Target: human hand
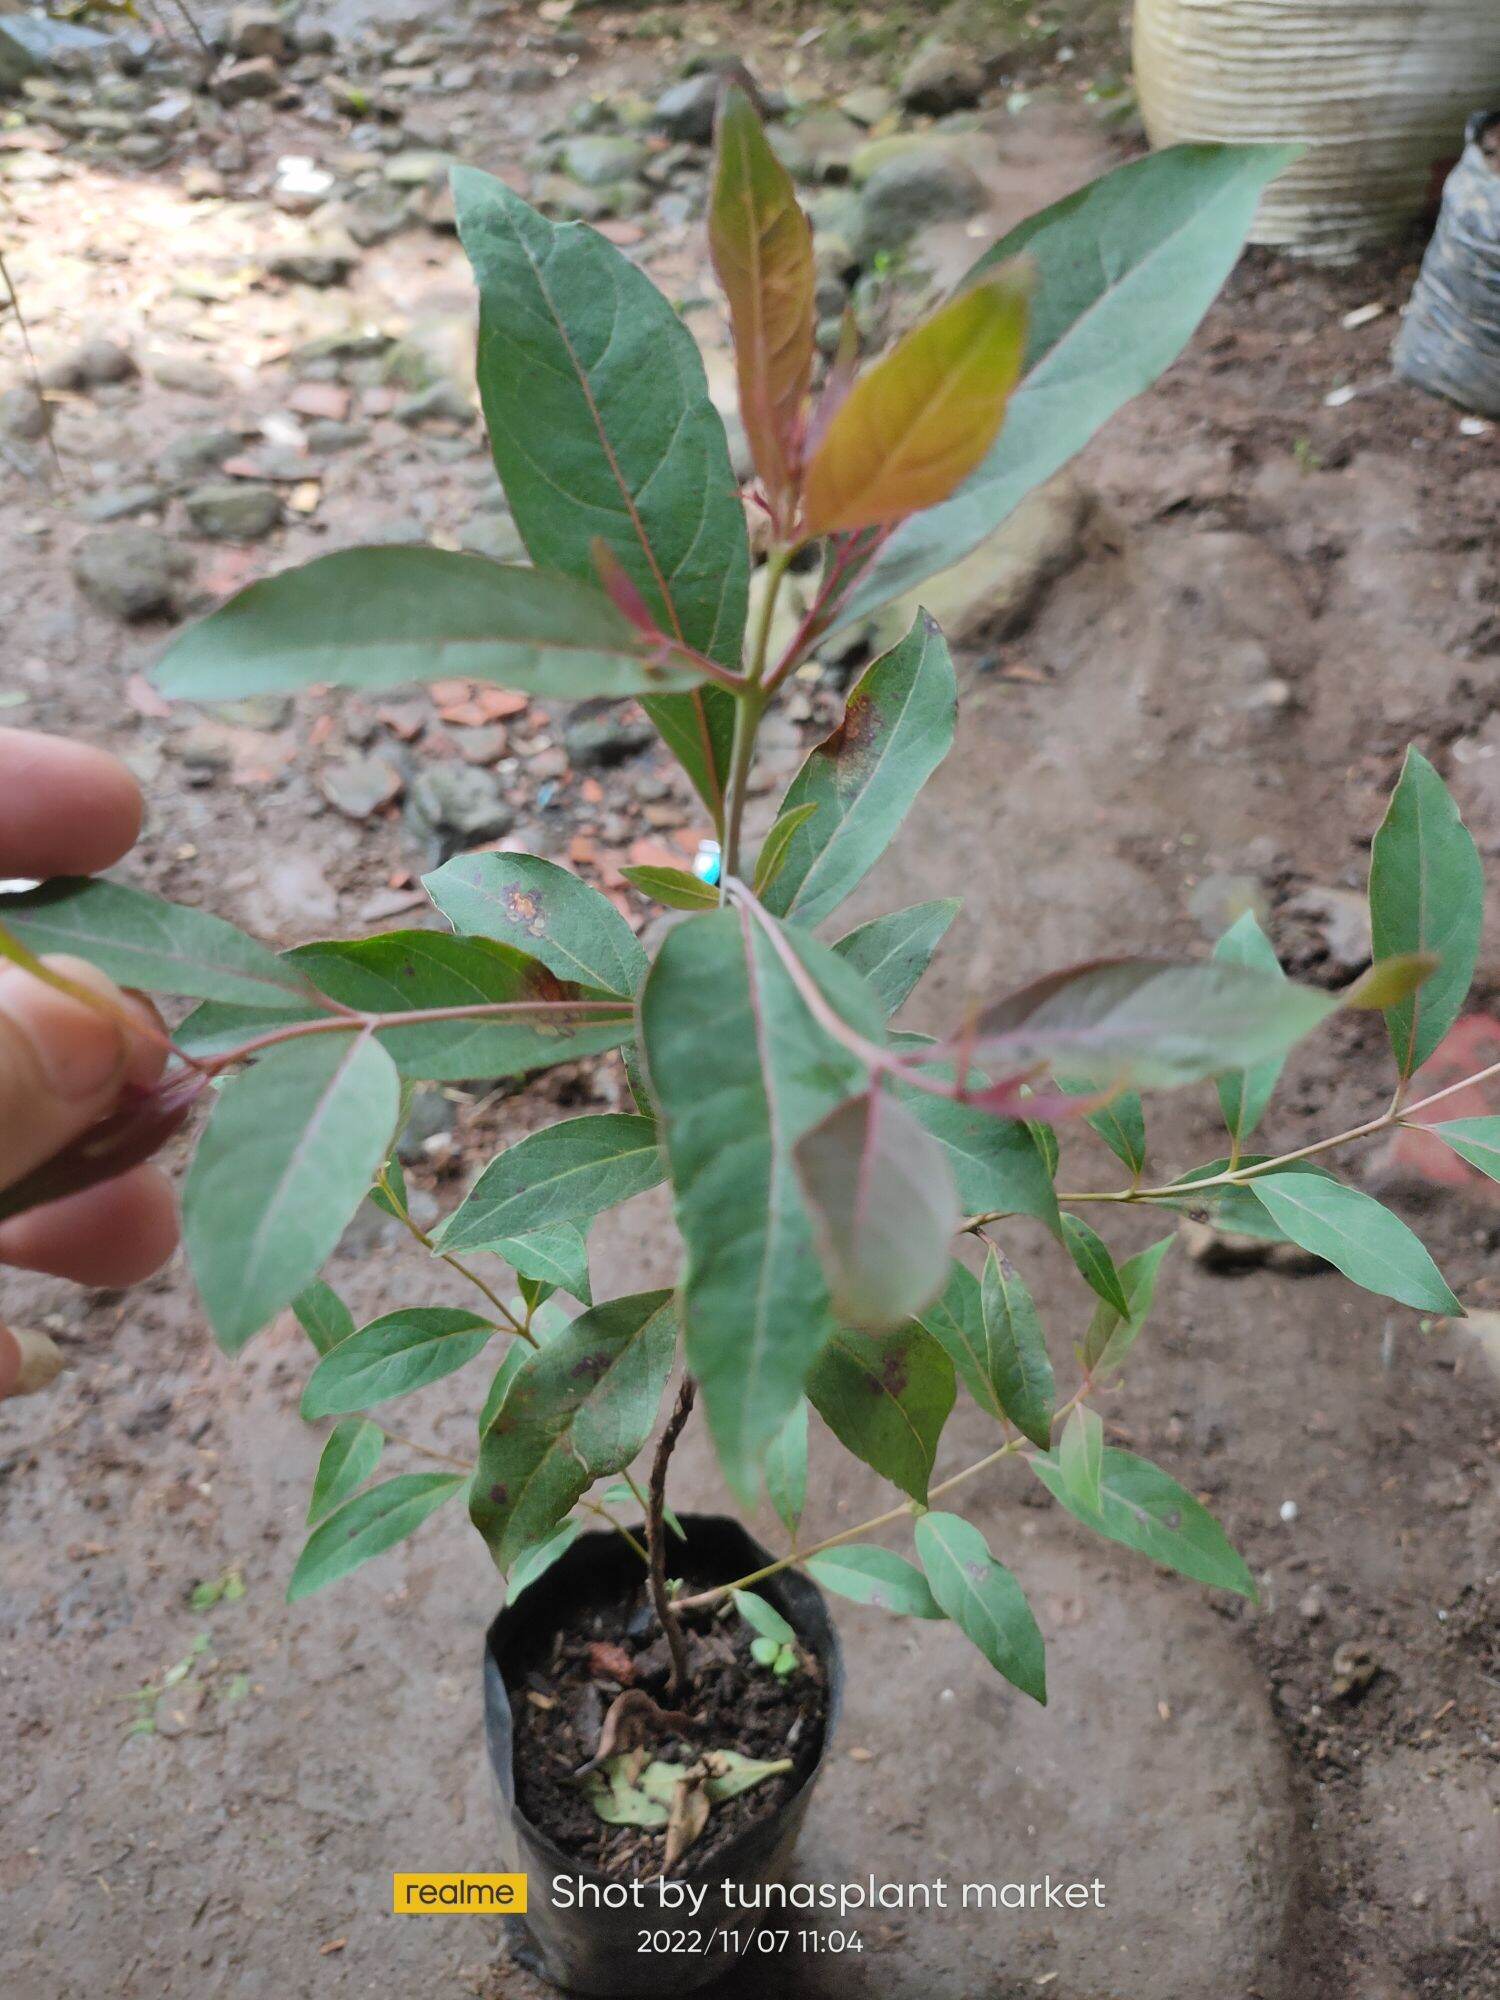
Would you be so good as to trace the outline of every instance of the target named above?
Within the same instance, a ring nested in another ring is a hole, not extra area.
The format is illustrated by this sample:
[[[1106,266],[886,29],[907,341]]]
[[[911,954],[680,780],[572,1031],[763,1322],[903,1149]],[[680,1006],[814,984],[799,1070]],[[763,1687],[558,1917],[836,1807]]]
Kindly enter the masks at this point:
[[[11,1187],[113,1110],[127,1085],[150,1086],[162,1071],[165,1051],[156,1018],[146,1002],[125,995],[96,969],[70,957],[52,956],[45,963],[114,1003],[108,1012],[48,986],[20,967],[0,961],[0,1189]],[[131,848],[139,832],[142,808],[140,790],[123,764],[105,753],[51,736],[0,728],[0,878],[88,874],[109,867]],[[0,1222],[0,1262],[97,1286],[128,1286],[154,1273],[171,1254],[177,1235],[175,1205],[167,1178],[153,1165],[139,1165],[111,1180]],[[0,1399],[40,1384],[17,1335],[0,1323]],[[132,1014],[142,1023],[138,1034],[124,1024]]]

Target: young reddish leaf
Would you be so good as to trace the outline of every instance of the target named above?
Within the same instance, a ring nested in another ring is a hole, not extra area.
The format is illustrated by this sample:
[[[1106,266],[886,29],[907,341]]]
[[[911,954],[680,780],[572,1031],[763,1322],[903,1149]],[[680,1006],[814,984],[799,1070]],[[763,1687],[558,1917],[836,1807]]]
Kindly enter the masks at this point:
[[[1028,290],[1015,273],[998,275],[963,293],[901,339],[889,353],[857,381],[829,423],[805,478],[804,530],[811,537],[895,523],[947,498],[982,460],[998,433],[1025,354]]]
[[[776,518],[785,518],[795,494],[805,402],[809,393],[813,352],[815,274],[810,224],[798,204],[791,178],[766,141],[757,113],[745,92],[731,85],[722,96],[718,120],[716,172],[708,224],[713,263],[729,302],[736,357],[742,417],[755,465]]]
[[[941,1147],[896,1099],[876,1088],[842,1105],[798,1141],[796,1161],[837,1316],[846,1324],[874,1332],[897,1327],[929,1306],[946,1282],[950,1240],[961,1216],[951,1168]]]

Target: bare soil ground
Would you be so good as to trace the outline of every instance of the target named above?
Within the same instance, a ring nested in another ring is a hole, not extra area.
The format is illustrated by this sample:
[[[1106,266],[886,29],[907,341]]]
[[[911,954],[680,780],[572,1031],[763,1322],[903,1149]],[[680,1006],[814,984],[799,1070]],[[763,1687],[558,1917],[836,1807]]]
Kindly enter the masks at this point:
[[[1262,1582],[1261,1606],[1227,1605],[1069,1534],[1012,1473],[975,1510],[1031,1591],[1050,1644],[1052,1707],[1025,1711],[954,1635],[840,1612],[850,1656],[849,1716],[802,1850],[807,1876],[1106,1877],[1106,1918],[921,1914],[866,1922],[864,1953],[758,1971],[743,1990],[951,2000],[1493,2000],[1500,1995],[1500,1379],[1463,1330],[1432,1329],[1327,1275],[1224,1274],[1179,1257],[1109,1416],[1113,1437],[1159,1459],[1211,1504]],[[913,1024],[949,1016],[978,976],[1020,978],[1103,949],[1201,948],[1252,897],[1287,959],[1310,978],[1347,976],[1349,900],[1407,741],[1445,770],[1500,883],[1500,583],[1494,559],[1498,436],[1392,380],[1387,349],[1420,245],[1344,274],[1248,255],[1182,362],[1110,426],[1074,469],[1091,505],[1068,564],[1022,628],[966,657],[960,743],[850,916],[941,893],[967,899]],[[18,2000],[389,1993],[535,1995],[488,1922],[396,1923],[385,1898],[391,1869],[486,1867],[493,1827],[478,1726],[478,1663],[495,1587],[479,1543],[452,1520],[308,1606],[281,1602],[319,1441],[295,1416],[306,1347],[281,1325],[232,1366],[212,1349],[181,1266],[129,1298],[8,1281],[5,1312],[49,1326],[75,1366],[51,1394],[0,1412],[1,1978]],[[188,201],[181,157],[149,171],[43,145],[58,174],[6,182],[3,243],[44,363],[95,333],[132,344],[145,375],[58,400],[61,483],[34,441],[0,462],[4,718],[114,745],[143,775],[152,813],[131,877],[286,941],[395,918],[434,845],[392,806],[358,821],[326,803],[329,768],[374,753],[410,784],[489,724],[456,693],[374,708],[330,698],[218,716],[165,714],[140,680],[167,627],[123,625],[83,600],[69,571],[93,498],[129,487],[186,433],[230,427],[251,456],[284,445],[298,348],[316,334],[375,324],[464,363],[468,282],[452,237],[408,231],[368,250],[335,293],[252,275],[287,221],[264,197],[274,158],[333,146],[328,125],[279,106],[257,119],[220,200]],[[472,157],[522,177],[532,140],[580,96],[657,89],[686,46],[732,43],[770,83],[884,77],[907,21],[875,10],[609,9],[562,20],[491,8],[462,26],[480,75],[452,101],[473,116]],[[273,484],[293,504],[271,539],[242,546],[195,537],[173,499],[148,514],[194,558],[198,592],[376,534],[460,540],[489,484],[481,439],[459,416],[404,424],[376,384],[351,398],[367,439]],[[1077,184],[1133,142],[1097,118],[1089,79],[1120,74],[1112,11],[1083,10],[1027,37],[983,113],[994,228]],[[689,799],[652,758],[581,771],[537,704],[492,759],[520,839],[603,880],[642,841],[690,852],[700,832]],[[422,1199],[445,1207],[486,1150],[555,1110],[618,1100],[609,1063],[530,1094],[457,1095],[411,1170]],[[1344,1023],[1295,1065],[1270,1132],[1287,1146],[1380,1108],[1387,1086],[1377,1030]],[[1449,1279],[1474,1307],[1500,1307],[1495,1209],[1470,1193],[1433,1199],[1373,1154],[1350,1168],[1417,1216]],[[650,1196],[600,1228],[594,1273],[604,1294],[670,1277],[665,1206]],[[355,1227],[333,1274],[361,1309],[431,1275],[373,1214]],[[711,299],[696,223],[667,218],[619,235],[680,296]],[[1079,1308],[1075,1284],[1024,1229],[1009,1244],[1052,1316],[1060,1362]],[[1216,1151],[1211,1103],[1152,1116],[1156,1161],[1181,1167]],[[874,1510],[875,1481],[820,1476],[809,1517],[836,1526]],[[462,1453],[472,1409],[452,1380],[431,1393],[424,1438]],[[773,746],[788,763],[835,700],[813,688]],[[679,1505],[720,1497],[700,1440],[685,1453]],[[520,97],[491,85],[538,60],[559,72]],[[691,318],[722,378],[722,323],[707,303]],[[946,1446],[962,1464],[982,1429],[970,1411]],[[1500,982],[1492,922],[1478,1005]]]

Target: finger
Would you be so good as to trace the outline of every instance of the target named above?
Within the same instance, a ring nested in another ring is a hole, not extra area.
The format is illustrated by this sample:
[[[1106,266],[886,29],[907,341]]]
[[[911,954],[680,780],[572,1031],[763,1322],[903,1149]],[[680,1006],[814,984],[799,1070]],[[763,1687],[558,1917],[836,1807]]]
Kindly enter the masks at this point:
[[[0,1261],[90,1286],[121,1287],[139,1283],[159,1270],[173,1254],[178,1238],[177,1210],[170,1182],[158,1168],[146,1164],[111,1181],[29,1212],[0,1225]]]
[[[47,985],[18,967],[0,966],[0,1187],[6,1186],[42,1163],[112,1109],[125,1082],[149,1085],[160,1074],[165,1058],[149,1008],[124,996],[101,972],[79,960],[50,956],[45,963],[114,1002],[118,1012],[106,1012]],[[138,1037],[127,1029],[119,1014],[140,1020],[144,1032]]]
[[[33,1393],[45,1387],[61,1372],[64,1365],[63,1358],[56,1346],[45,1334],[29,1330],[15,1332],[0,1325],[0,1401],[9,1396]]]
[[[0,877],[43,877],[93,873],[112,865],[133,846],[139,834],[143,810],[140,788],[128,768],[108,753],[58,737],[0,727]]]

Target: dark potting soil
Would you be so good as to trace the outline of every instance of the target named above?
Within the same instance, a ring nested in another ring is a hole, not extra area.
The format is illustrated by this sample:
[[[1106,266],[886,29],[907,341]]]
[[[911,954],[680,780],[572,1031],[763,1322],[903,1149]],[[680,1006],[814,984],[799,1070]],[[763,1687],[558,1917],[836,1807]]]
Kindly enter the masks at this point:
[[[610,1825],[597,1817],[576,1772],[596,1755],[609,1706],[625,1688],[640,1688],[664,1709],[692,1716],[695,1728],[654,1732],[646,1741],[646,1757],[688,1765],[705,1750],[731,1750],[762,1761],[791,1757],[794,1768],[714,1807],[704,1830],[672,1872],[697,1873],[752,1823],[774,1816],[806,1779],[823,1743],[827,1690],[820,1661],[799,1643],[797,1670],[781,1680],[751,1658],[753,1632],[730,1604],[683,1617],[692,1686],[668,1697],[669,1655],[643,1580],[577,1607],[564,1629],[544,1627],[518,1649],[508,1679],[514,1719],[514,1761],[517,1803],[524,1816],[570,1856],[617,1877],[649,1879],[662,1873],[666,1830]],[[688,1591],[709,1587],[721,1577],[688,1575]]]

